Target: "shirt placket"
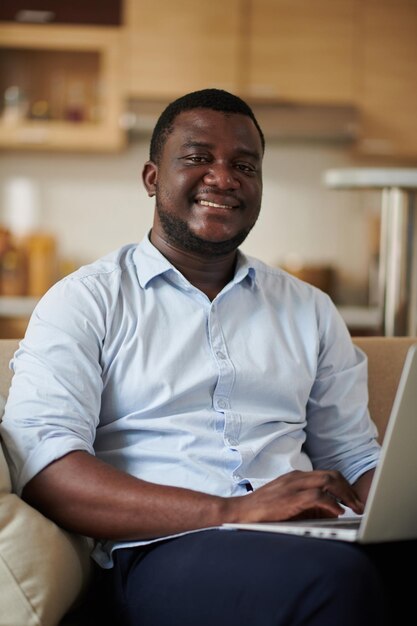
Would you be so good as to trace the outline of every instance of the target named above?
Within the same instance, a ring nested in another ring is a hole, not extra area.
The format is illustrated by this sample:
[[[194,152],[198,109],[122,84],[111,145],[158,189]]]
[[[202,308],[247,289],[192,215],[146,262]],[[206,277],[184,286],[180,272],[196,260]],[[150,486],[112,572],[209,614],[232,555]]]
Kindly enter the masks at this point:
[[[234,412],[232,404],[231,395],[235,378],[235,369],[229,355],[227,347],[221,328],[218,304],[213,303],[210,310],[209,319],[209,336],[212,353],[217,365],[219,374],[218,379],[213,392],[213,407],[217,412],[223,416],[223,434],[225,444],[231,448],[236,449],[239,444],[240,420],[239,415]]]

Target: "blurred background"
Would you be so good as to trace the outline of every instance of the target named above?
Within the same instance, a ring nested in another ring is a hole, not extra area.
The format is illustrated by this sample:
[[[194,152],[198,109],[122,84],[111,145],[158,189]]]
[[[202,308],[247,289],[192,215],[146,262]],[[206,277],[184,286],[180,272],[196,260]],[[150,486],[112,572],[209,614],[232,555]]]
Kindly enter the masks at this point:
[[[411,171],[417,167],[417,0],[161,0],[54,0],[2,0],[0,7],[0,337],[21,337],[36,301],[58,278],[126,243],[141,240],[152,224],[153,204],[142,189],[141,169],[148,156],[149,135],[159,114],[168,102],[187,91],[216,86],[239,94],[252,105],[266,136],[263,209],[259,221],[242,248],[270,264],[281,266],[330,293],[354,335],[384,333],[379,264],[381,248],[381,188],[333,188],[325,182],[326,171],[356,168],[399,168]]]

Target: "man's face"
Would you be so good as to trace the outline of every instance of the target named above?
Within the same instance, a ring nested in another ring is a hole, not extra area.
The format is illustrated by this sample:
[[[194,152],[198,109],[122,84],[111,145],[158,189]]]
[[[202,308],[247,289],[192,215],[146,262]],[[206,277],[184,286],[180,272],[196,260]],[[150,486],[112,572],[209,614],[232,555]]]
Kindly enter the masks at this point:
[[[235,249],[246,237],[258,218],[262,193],[262,146],[258,131],[250,118],[240,114],[228,114],[207,109],[195,109],[180,113],[174,121],[174,127],[163,148],[159,165],[148,161],[144,170],[144,182],[149,193],[156,196],[156,212],[153,231],[178,249],[214,256],[225,254]]]

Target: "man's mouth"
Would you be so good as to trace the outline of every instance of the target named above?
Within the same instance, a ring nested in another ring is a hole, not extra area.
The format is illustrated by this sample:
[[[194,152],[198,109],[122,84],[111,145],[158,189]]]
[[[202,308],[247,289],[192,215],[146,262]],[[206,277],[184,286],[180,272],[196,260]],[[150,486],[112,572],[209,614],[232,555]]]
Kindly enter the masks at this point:
[[[237,208],[237,205],[222,204],[213,202],[206,200],[198,200],[201,205],[215,208],[232,210]]]

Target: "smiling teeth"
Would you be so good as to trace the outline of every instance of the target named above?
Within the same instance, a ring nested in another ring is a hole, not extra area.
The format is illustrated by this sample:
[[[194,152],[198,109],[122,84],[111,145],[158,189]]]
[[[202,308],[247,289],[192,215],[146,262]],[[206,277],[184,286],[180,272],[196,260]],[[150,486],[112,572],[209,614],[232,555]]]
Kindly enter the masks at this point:
[[[218,204],[213,202],[202,200],[199,202],[204,206],[208,206],[216,208],[220,208],[229,209],[233,208],[232,206],[228,205]]]

